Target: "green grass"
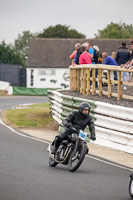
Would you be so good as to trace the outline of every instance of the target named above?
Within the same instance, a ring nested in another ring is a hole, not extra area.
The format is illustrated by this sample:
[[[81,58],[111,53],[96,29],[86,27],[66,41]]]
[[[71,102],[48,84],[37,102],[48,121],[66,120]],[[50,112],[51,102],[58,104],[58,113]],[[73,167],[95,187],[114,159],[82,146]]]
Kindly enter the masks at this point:
[[[6,115],[9,122],[10,123],[14,126],[19,127],[30,127],[43,128],[51,122],[52,122],[53,118],[51,117],[49,107],[49,103],[38,103],[40,104],[35,104],[27,107],[29,107],[30,108],[16,109],[7,110],[7,111]],[[22,105],[21,107],[23,107]]]
[[[0,96],[7,96],[8,95],[7,92],[8,91],[0,90]]]

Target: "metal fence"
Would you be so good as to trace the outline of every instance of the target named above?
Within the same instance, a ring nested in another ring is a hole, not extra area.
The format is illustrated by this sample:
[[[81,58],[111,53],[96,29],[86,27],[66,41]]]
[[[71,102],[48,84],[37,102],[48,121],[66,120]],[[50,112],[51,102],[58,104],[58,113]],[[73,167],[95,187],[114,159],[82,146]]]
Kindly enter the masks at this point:
[[[18,65],[12,65],[4,64],[0,64],[0,81],[5,81],[10,83],[10,85],[15,86],[21,86],[25,87],[26,85],[26,69],[25,69]]]

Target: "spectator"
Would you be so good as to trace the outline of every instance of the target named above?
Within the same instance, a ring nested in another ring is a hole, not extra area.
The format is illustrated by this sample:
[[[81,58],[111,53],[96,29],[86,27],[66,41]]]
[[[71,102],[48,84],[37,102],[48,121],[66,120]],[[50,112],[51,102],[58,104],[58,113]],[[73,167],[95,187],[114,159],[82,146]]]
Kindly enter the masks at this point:
[[[88,51],[91,55],[91,59],[92,58],[94,57],[94,48],[93,50],[92,45],[90,41],[86,42],[88,45]],[[91,64],[96,64],[94,62]]]
[[[128,64],[125,64],[124,67],[126,69],[132,69],[133,67],[133,57],[132,59],[129,63],[128,61]],[[130,82],[130,81],[129,80],[129,82]]]
[[[103,54],[99,53],[98,64],[102,64],[102,55]]]
[[[115,80],[113,79],[117,80],[117,72],[115,71],[111,71],[111,78],[112,76],[111,80]],[[111,56],[115,61],[116,53],[116,52],[112,52]],[[114,79],[114,77],[115,77],[115,78]]]
[[[116,56],[116,52],[112,52],[111,56],[114,60]]]
[[[100,64],[100,60],[102,63],[102,60],[100,56],[99,47],[96,45],[93,46],[94,51],[94,55],[92,59],[93,59],[94,63],[92,64],[96,63],[94,64]],[[95,76],[97,79],[98,75],[98,69],[96,69],[95,72]],[[96,88],[97,86],[97,81],[96,83]]]
[[[89,44],[88,45],[88,51],[91,55],[92,64],[95,64],[93,57],[94,57],[94,48],[93,50],[92,45],[90,41],[89,41],[85,43]],[[90,72],[90,76],[92,77],[92,69]],[[92,81],[90,81],[91,89],[92,87]],[[97,81],[96,83],[96,88],[97,86]],[[97,72],[96,71],[96,73],[97,73]],[[96,76],[97,78],[97,75]]]
[[[130,58],[130,53],[126,46],[126,43],[124,42],[122,42],[121,47],[117,50],[115,59],[118,65],[121,66],[123,64],[127,63],[127,62]],[[127,79],[127,72],[123,72],[123,81],[125,81],[126,83]],[[123,89],[127,89],[126,85],[123,85]]]
[[[104,64],[107,65],[112,65],[117,66],[117,65],[116,61],[110,56],[106,54],[108,53],[104,52],[102,54],[102,58],[104,58],[105,59]],[[116,73],[116,77],[112,79],[118,80],[117,79],[117,71]]]
[[[86,47],[82,45],[81,49],[82,53],[79,58],[79,64],[92,64],[91,57],[90,52],[89,54],[86,50]]]
[[[104,52],[102,54],[102,58],[105,58],[104,64],[109,65],[113,65],[117,66],[117,65],[116,61],[110,56],[106,54],[108,53]]]
[[[130,55],[130,62],[133,58],[133,40],[130,44],[131,50],[132,51]]]
[[[82,46],[78,43],[76,43],[75,46],[75,51],[73,51],[73,52],[70,56],[69,58],[72,59],[72,66],[74,64],[74,60],[76,53],[79,48],[80,47]]]
[[[94,52],[94,56],[93,56],[95,64],[98,64],[98,60],[100,55],[99,48],[99,47],[95,45],[93,46]]]
[[[81,44],[78,43],[77,52],[76,52],[74,60],[73,59],[74,64],[72,65],[76,65],[77,64],[78,66],[79,62],[79,58],[82,52],[81,49]]]
[[[121,65],[122,68],[124,66],[124,68],[128,68],[133,69],[133,40],[130,44],[131,50],[132,52],[130,54],[130,58],[126,64],[124,65]],[[131,73],[128,73],[127,71],[127,79],[130,83],[131,81]]]

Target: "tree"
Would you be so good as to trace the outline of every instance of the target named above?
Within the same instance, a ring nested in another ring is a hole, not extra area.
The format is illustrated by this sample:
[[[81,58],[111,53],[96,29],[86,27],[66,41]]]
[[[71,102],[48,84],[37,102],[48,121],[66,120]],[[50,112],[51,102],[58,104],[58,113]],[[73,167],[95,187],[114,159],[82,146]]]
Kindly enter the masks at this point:
[[[95,38],[104,38],[119,39],[128,39],[133,38],[133,27],[132,23],[131,25],[126,25],[125,23],[121,23],[117,24],[112,22],[110,24],[106,26],[103,30],[98,30],[98,34],[95,34]]]
[[[70,29],[70,27],[66,25],[61,25],[59,24],[55,26],[49,26],[48,28],[44,29],[42,33],[38,34],[38,37],[43,38],[86,38],[84,34],[78,33],[79,32],[74,29]]]
[[[15,41],[14,44],[14,48],[23,55],[23,56],[26,60],[27,54],[27,50],[29,45],[29,41],[30,37],[34,37],[36,35],[29,32],[31,31],[23,31],[23,33],[18,35],[18,37]]]
[[[24,66],[26,66],[26,64],[25,60],[21,54],[22,53],[20,53],[15,49],[11,46],[10,45],[6,45],[4,41],[2,41],[2,43],[0,45],[0,63],[7,64],[14,64]]]

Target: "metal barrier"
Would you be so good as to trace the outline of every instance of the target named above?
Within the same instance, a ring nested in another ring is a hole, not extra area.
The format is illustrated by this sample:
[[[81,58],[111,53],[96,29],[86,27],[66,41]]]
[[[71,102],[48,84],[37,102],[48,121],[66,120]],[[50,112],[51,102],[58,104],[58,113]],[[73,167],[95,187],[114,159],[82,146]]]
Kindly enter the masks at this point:
[[[82,102],[88,102],[91,106],[91,114],[94,120],[96,131],[97,139],[95,142],[96,144],[116,149],[129,153],[133,154],[133,109],[131,108],[127,108],[120,106],[116,106],[106,103],[89,100],[87,99],[64,95],[57,91],[48,90],[48,95],[50,103],[51,112],[54,119],[60,124],[60,128],[59,131],[62,131],[63,127],[62,126],[62,120],[66,118],[68,114],[75,110],[78,110],[79,104]],[[86,131],[89,132],[89,130],[87,127]]]

